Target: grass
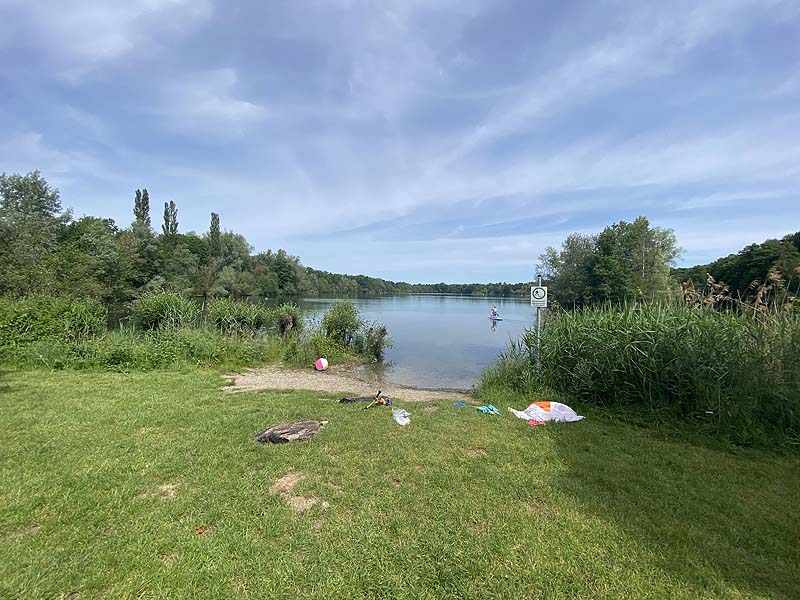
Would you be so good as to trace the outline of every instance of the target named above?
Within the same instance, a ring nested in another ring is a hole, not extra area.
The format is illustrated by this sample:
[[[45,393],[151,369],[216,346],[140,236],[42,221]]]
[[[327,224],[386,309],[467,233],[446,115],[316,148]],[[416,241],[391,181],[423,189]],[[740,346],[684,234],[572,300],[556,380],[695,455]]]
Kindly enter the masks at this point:
[[[308,392],[266,392],[225,396],[215,372],[120,374],[28,371],[3,373],[0,387],[0,597],[17,598],[660,598],[796,598],[800,585],[800,522],[796,517],[796,499],[800,490],[800,459],[752,449],[724,449],[681,443],[584,411],[588,418],[580,423],[532,428],[512,416],[490,417],[443,402],[431,413],[421,405],[399,403],[413,414],[410,427],[397,427],[388,409],[339,405],[333,396]],[[256,433],[268,425],[302,417],[330,420],[320,437],[302,444],[263,448],[252,441]],[[296,514],[282,496],[269,494],[274,481],[292,472],[306,476],[291,493],[329,502]]]

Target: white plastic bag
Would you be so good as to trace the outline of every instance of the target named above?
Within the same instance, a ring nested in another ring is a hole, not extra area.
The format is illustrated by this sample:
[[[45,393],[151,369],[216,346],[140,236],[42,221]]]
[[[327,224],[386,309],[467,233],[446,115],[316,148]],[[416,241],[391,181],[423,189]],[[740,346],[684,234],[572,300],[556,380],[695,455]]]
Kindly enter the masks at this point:
[[[399,425],[404,426],[410,424],[411,420],[410,415],[405,409],[393,408],[392,410],[393,418]]]
[[[544,401],[530,404],[524,411],[519,411],[509,407],[508,410],[517,417],[525,420],[546,421],[569,422],[579,421],[585,417],[576,414],[575,411],[568,406],[558,402]]]

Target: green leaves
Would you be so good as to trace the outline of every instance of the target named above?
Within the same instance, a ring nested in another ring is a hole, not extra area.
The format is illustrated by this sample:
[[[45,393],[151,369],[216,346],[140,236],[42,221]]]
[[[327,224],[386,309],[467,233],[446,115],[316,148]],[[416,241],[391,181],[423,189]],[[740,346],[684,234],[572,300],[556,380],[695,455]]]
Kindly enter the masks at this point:
[[[563,306],[582,306],[589,303],[606,301],[617,302],[637,298],[653,299],[664,296],[670,286],[670,266],[679,253],[673,230],[651,227],[646,217],[640,217],[631,223],[621,221],[606,228],[597,236],[572,234],[562,243],[561,252],[549,246],[539,258],[539,268],[547,279],[557,302]]]

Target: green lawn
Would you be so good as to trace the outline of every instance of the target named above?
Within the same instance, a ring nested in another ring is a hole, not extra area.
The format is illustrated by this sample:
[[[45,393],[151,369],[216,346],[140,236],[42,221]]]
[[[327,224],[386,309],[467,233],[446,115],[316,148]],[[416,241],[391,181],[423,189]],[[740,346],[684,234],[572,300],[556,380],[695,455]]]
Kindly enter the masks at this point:
[[[800,458],[764,452],[722,449],[679,442],[584,411],[588,418],[579,423],[531,428],[513,416],[491,417],[441,401],[438,411],[408,404],[414,422],[403,429],[394,423],[389,409],[337,404],[333,396],[308,392],[267,392],[226,396],[213,372],[141,374],[6,372],[0,378],[0,598],[643,598],[800,598]],[[260,447],[252,439],[265,426],[296,418],[317,418],[331,421],[315,441],[285,446]],[[306,476],[287,495],[269,493],[274,482],[290,473]],[[304,513],[292,510],[289,495],[318,501]]]

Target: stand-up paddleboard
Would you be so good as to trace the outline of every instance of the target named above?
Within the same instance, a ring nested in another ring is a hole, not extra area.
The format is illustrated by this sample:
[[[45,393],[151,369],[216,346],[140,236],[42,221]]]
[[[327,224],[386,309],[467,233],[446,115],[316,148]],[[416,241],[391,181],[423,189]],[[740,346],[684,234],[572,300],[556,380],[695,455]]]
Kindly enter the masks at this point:
[[[496,321],[502,321],[503,319],[499,317],[488,316],[489,320]]]

